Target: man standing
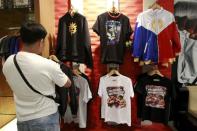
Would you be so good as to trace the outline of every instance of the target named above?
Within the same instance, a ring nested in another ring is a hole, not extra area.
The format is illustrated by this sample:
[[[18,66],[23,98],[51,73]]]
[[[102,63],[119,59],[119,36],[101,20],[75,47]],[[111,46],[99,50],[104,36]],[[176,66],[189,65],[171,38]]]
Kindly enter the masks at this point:
[[[8,83],[13,91],[14,95],[14,99],[16,107],[17,125],[18,131],[60,131],[59,122],[58,105],[53,100],[42,95],[55,96],[55,83],[60,87],[68,87],[72,84],[69,79],[60,69],[60,65],[52,61],[47,59],[40,56],[44,48],[44,39],[47,33],[43,26],[39,24],[33,22],[29,22],[22,25],[20,31],[20,35],[22,40],[24,44],[22,50],[16,55],[16,59],[19,66],[24,75],[27,80],[32,86],[34,88],[38,91],[44,95],[36,93],[29,88],[20,75],[14,63],[14,55],[10,56],[5,62],[3,66],[3,73],[5,76]]]

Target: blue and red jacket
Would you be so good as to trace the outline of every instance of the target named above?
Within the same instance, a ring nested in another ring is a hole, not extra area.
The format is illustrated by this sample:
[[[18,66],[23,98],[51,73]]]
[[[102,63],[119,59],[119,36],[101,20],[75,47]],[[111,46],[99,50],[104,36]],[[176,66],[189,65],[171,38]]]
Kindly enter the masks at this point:
[[[143,12],[138,15],[134,34],[133,54],[135,62],[141,61],[143,63],[148,64],[152,63],[157,64],[161,63],[162,64],[171,63],[175,60],[175,56],[180,52],[181,48],[180,40],[177,28],[174,17],[172,13],[162,8],[161,9],[157,9],[153,10],[154,9],[147,9],[149,10]]]

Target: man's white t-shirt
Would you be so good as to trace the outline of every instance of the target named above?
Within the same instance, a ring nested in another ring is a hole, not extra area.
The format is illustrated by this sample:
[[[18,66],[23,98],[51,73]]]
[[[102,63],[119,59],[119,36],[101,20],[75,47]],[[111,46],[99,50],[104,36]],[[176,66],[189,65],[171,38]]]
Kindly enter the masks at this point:
[[[17,70],[15,66],[13,61],[14,55],[11,55],[6,61],[3,66],[3,73],[14,94],[14,98],[16,106],[16,110],[17,120],[20,121],[25,121],[34,119],[39,118],[53,114],[57,112],[57,107],[58,105],[51,99],[36,93],[29,88],[24,81]],[[59,87],[63,87],[66,83],[68,79],[68,77],[61,71],[60,66],[60,65],[50,60],[36,54],[25,52],[19,52],[16,57],[17,61],[18,64],[29,83],[38,91],[45,95],[51,95],[55,97],[55,85],[56,83]]]
[[[107,75],[100,78],[100,80],[98,94],[102,99],[101,102],[101,118],[105,118],[105,122],[114,122],[118,124],[126,124],[129,126],[131,126],[131,97],[133,97],[134,96],[133,87],[131,79],[127,77],[122,75],[114,76],[109,76]]]

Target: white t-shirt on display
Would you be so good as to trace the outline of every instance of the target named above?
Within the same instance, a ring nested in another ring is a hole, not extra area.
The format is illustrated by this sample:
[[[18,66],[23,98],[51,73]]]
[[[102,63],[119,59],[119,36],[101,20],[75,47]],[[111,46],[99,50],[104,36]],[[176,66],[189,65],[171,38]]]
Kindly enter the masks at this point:
[[[131,97],[134,97],[133,87],[131,79],[127,77],[122,75],[114,76],[109,76],[107,75],[100,78],[100,80],[98,94],[101,98],[101,118],[104,118],[105,122],[114,122],[120,124],[126,124],[129,126],[131,126]]]
[[[79,123],[79,127],[82,128],[86,128],[87,118],[87,105],[88,101],[92,98],[92,94],[89,88],[89,86],[88,81],[84,78],[80,76],[74,76],[73,79],[75,85],[79,90],[79,103],[77,115],[77,119],[74,115],[74,118],[73,119],[71,118],[75,123]],[[70,114],[68,114],[72,112],[68,110],[70,110],[69,108],[71,107],[67,108],[67,112],[66,110],[64,121],[65,119],[65,123],[69,123],[71,122],[68,117],[70,117]]]
[[[14,95],[14,99],[16,106],[16,110],[17,120],[20,121],[25,121],[34,119],[39,118],[50,115],[57,112],[57,107],[58,105],[51,99],[36,93],[29,88],[24,81],[17,70],[15,66],[13,61],[14,55],[11,55],[6,61],[3,66],[3,73],[9,85],[13,91]],[[18,64],[29,83],[38,91],[45,95],[53,95],[55,98],[55,85],[56,83],[59,87],[63,87],[66,83],[68,81],[68,77],[61,71],[60,66],[60,65],[56,63],[51,60],[44,58],[43,57],[33,53],[23,52],[19,52],[16,57],[17,61]]]

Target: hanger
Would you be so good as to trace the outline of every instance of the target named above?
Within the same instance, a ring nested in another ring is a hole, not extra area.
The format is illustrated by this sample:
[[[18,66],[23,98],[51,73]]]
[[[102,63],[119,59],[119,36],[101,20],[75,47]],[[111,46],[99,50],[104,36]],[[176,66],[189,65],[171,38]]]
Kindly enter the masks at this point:
[[[74,75],[79,77],[80,75],[81,77],[81,71],[80,73],[79,69],[73,69],[73,73]]]
[[[58,63],[60,62],[58,58],[54,55],[50,55],[49,58],[50,59]]]
[[[106,75],[110,76],[115,75],[120,76],[121,75],[118,70],[114,69],[113,69]]]
[[[114,14],[116,14],[114,15],[119,14],[119,12],[115,6],[115,2],[113,0],[112,3],[112,7],[110,11],[108,12]]]
[[[69,11],[69,12],[72,17],[73,17],[76,12],[76,11],[73,6],[72,4]]]
[[[156,1],[154,4],[149,7],[150,8],[154,10],[157,9],[161,9],[162,8]]]
[[[119,70],[119,66],[120,65],[116,64],[110,63],[112,64],[108,64],[107,67],[108,75],[107,73],[108,76],[117,75],[117,76],[121,75],[118,70]]]
[[[73,66],[73,74],[76,76],[81,76],[82,73],[81,72],[79,68],[79,66]]]
[[[73,69],[73,73],[74,75],[79,77],[80,75],[81,77],[81,71],[80,73],[79,69]]]
[[[156,74],[162,77],[164,77],[164,75],[162,75],[160,71],[157,69],[158,70],[153,70],[149,72],[148,71],[148,75],[152,76]]]
[[[152,70],[148,72],[148,75],[152,76],[156,74],[162,77],[164,77],[163,73],[162,75],[161,72],[159,70],[157,65],[153,65],[153,69]]]

